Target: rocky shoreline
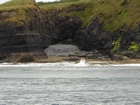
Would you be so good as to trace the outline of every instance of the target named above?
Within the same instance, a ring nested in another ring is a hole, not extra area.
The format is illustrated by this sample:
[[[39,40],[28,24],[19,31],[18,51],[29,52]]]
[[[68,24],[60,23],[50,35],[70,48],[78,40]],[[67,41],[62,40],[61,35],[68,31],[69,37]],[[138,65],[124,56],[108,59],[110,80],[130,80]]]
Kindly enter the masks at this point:
[[[122,60],[116,60],[118,61],[112,60],[103,60],[93,59],[89,59],[82,57],[71,57],[57,56],[48,56],[48,59],[44,60],[43,60],[37,63],[50,63],[63,62],[63,61],[66,62],[73,62],[77,63],[80,62],[81,59],[86,59],[84,60],[88,63],[99,64],[140,64],[140,59],[136,59]]]
[[[37,63],[49,63],[62,62],[64,61],[69,62],[73,62],[78,63],[81,59],[85,59],[86,62],[94,63],[107,64],[116,64],[135,63],[140,64],[140,59],[132,58],[126,57],[128,56],[118,55],[112,55],[112,58],[106,55],[104,55],[97,51],[82,51],[77,47],[74,45],[56,44],[58,45],[52,45],[45,49],[45,53],[44,54],[42,53],[14,53],[7,55],[0,56],[1,60],[0,62],[3,63],[3,62],[18,63],[28,63],[32,62]]]
[[[113,15],[111,11],[105,12],[99,10],[97,13],[91,15],[88,10],[93,10],[94,8],[93,4],[97,2],[90,0],[91,4],[89,2],[86,6],[84,2],[81,4],[74,4],[64,8],[56,9],[57,8],[51,9],[43,9],[36,4],[34,0],[33,1],[29,8],[28,5],[15,10],[11,8],[10,10],[3,10],[1,7],[0,18],[0,58],[1,62],[55,62],[64,60],[71,61],[76,61],[82,58],[91,60],[119,62],[139,62],[140,56],[140,25],[139,18],[134,18],[138,20],[128,25],[127,21],[123,21],[122,16],[126,17],[129,16],[130,20],[133,20],[134,17],[131,17],[129,10],[130,9],[125,7],[132,5],[133,7],[133,1],[126,2],[124,8],[121,4],[119,7],[120,11],[112,10],[115,15]],[[109,4],[106,0],[104,2],[98,1],[105,6],[100,5],[102,8],[111,6],[112,0]],[[89,14],[88,18],[83,20],[82,17],[87,16],[86,14]],[[135,12],[139,14],[139,8]],[[86,20],[88,20],[87,24],[84,24]],[[111,27],[118,28],[115,30]],[[81,16],[76,16],[77,13]],[[106,21],[110,19],[110,22]],[[121,24],[118,22],[120,20]]]
[[[15,57],[11,57],[9,60],[9,58],[4,60],[1,60],[0,63],[15,63],[13,64],[20,63],[50,63],[65,62],[73,62],[77,63],[80,62],[81,59],[85,59],[86,64],[87,63],[96,64],[106,65],[107,64],[140,64],[140,59],[136,59],[120,60],[104,60],[94,59],[90,59],[82,57],[77,57],[61,56],[47,56],[47,58],[39,58],[39,59],[33,56],[27,56],[26,54],[26,58],[24,55],[23,59],[21,56],[20,58],[22,59],[17,58],[19,59],[15,59]]]

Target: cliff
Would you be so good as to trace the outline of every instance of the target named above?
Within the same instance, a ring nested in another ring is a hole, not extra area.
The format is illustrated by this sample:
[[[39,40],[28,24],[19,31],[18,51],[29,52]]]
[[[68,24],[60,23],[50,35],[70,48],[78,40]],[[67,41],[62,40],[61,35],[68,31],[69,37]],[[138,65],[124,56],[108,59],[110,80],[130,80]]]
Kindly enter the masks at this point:
[[[97,51],[103,54],[108,56],[113,59],[118,59],[122,56],[126,56],[130,58],[139,58],[140,54],[140,4],[139,0],[115,0],[111,1],[105,0],[61,0],[60,2],[46,3],[41,2],[36,4],[34,0],[26,0],[22,1],[18,0],[12,0],[4,4],[0,5],[0,47],[1,59],[5,58],[6,54],[18,53],[16,54],[23,53],[32,53],[40,55],[40,54],[44,54],[44,49],[51,45],[60,43],[67,44],[74,44],[82,50],[95,52]]]

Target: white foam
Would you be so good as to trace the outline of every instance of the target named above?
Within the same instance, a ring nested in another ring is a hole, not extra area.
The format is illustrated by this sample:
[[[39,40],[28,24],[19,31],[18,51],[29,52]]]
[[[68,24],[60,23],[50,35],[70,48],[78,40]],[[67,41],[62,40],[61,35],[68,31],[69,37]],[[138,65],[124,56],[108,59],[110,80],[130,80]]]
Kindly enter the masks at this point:
[[[140,64],[115,64],[112,66],[140,66]]]
[[[78,63],[73,66],[81,66],[79,67],[84,66],[89,66],[88,62],[87,64],[85,60],[86,59],[81,59],[79,63]]]
[[[85,59],[81,59],[79,63],[71,62],[64,62],[50,63],[0,63],[0,67],[83,67],[92,66],[90,67],[94,66],[92,67],[97,66],[133,66],[137,67],[135,66],[139,67],[140,65],[140,64],[102,64],[97,62],[91,63],[86,63]]]

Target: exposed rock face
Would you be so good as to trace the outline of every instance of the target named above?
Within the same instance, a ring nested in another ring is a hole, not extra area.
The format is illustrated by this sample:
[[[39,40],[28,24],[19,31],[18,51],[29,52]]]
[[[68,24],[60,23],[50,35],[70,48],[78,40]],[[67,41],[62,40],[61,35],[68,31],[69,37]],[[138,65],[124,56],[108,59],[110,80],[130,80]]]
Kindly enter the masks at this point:
[[[63,13],[75,11],[83,11],[86,7],[86,5],[81,6],[82,5],[76,6],[75,6],[65,10],[62,10],[44,11],[37,7],[32,9],[25,9],[25,20],[22,25],[17,24],[19,23],[13,22],[9,22],[5,20],[13,16],[17,14],[17,13],[13,11],[9,11],[0,13],[0,59],[2,59],[6,58],[6,54],[9,54],[14,53],[16,56],[16,52],[18,56],[22,56],[18,53],[24,53],[26,54],[18,61],[27,60],[34,61],[34,54],[39,54],[37,55],[41,56],[41,54],[45,54],[44,49],[50,46],[51,45],[61,43],[70,44],[74,44],[80,48],[82,50],[88,51],[92,51],[94,56],[106,55],[110,57],[112,57],[111,50],[115,45],[111,44],[120,37],[121,37],[121,39],[119,43],[117,48],[114,53],[115,55],[115,53],[123,55],[124,54],[119,53],[123,51],[128,51],[129,47],[134,42],[140,43],[140,26],[137,27],[139,28],[133,29],[133,30],[126,27],[125,26],[118,30],[118,31],[111,33],[107,32],[102,29],[102,24],[99,23],[98,18],[94,18],[88,26],[82,27],[82,22],[79,18],[75,17],[69,17],[65,15],[63,15]],[[140,49],[137,50],[139,50],[135,56],[135,57],[139,57]],[[95,54],[97,50],[98,54]],[[26,55],[27,53],[31,53],[28,55]],[[126,53],[124,55],[127,56]],[[84,56],[86,55],[85,53]]]
[[[79,47],[80,49],[85,50],[91,51],[92,50],[98,50],[105,53],[107,52],[108,53],[113,46],[112,44],[113,40],[111,39],[111,35],[110,35],[106,32],[102,30],[101,29],[101,23],[100,25],[97,18],[95,19],[94,19],[90,25],[84,28],[79,30],[75,38],[75,42]]]
[[[138,58],[138,56],[140,53],[140,24],[137,28],[133,29],[130,29],[126,26],[124,25],[123,27],[116,32],[114,32],[111,38],[116,41],[120,38],[120,41],[117,42],[118,46],[117,44],[118,47],[114,53],[120,54],[121,55],[126,56],[130,58]],[[132,46],[132,49],[130,49],[130,46]],[[135,45],[132,44],[135,43]]]
[[[15,53],[20,53],[27,52],[42,53],[43,51],[43,47],[42,49],[41,45],[40,41],[41,43],[40,36],[38,34],[34,33],[35,34],[31,33],[19,33],[21,34],[16,34],[12,36],[12,35],[7,36],[5,37],[6,36],[1,37],[1,41],[2,39],[1,44],[2,42],[1,46],[2,44],[1,49],[1,53],[12,53],[10,52]]]
[[[58,16],[60,15],[59,12],[55,11],[56,12],[48,12],[46,13],[45,11],[44,15],[41,27],[40,32],[41,37],[42,41],[42,44],[44,48],[48,47],[49,45],[56,44],[69,39],[74,39],[75,35],[75,34],[80,26],[81,26],[82,22],[78,18],[74,17],[70,17]]]
[[[9,55],[8,55],[5,60],[7,62],[19,62],[23,63],[34,62],[44,62],[48,57],[47,58],[46,54],[39,53],[41,54],[37,53],[13,53]]]
[[[38,32],[37,27],[39,27],[40,21],[38,17],[35,17],[38,11],[39,10],[33,10],[29,12],[33,13],[31,15],[27,15],[30,13],[28,12],[27,12],[28,14],[25,14],[25,16],[28,20],[23,23],[25,24],[21,25],[18,25],[18,23],[4,21],[8,18],[16,14],[17,13],[9,11],[9,13],[1,13],[0,21],[1,19],[0,28],[0,53],[8,53],[6,54],[13,53],[28,53],[26,52],[33,53],[44,53],[44,51],[42,47],[41,42],[40,34]]]
[[[122,51],[126,50],[127,51],[129,47],[132,43],[133,42],[135,42],[140,43],[140,25],[135,29],[133,29],[133,30],[126,27],[124,30],[123,26],[121,30],[118,31],[120,32],[116,35],[120,35],[118,34],[122,35],[120,46],[120,50]]]
[[[77,55],[74,53],[79,53],[80,52],[79,48],[73,45],[68,45],[60,44],[58,45],[52,45],[50,46],[46,49],[45,50],[46,53],[51,56],[64,56]]]

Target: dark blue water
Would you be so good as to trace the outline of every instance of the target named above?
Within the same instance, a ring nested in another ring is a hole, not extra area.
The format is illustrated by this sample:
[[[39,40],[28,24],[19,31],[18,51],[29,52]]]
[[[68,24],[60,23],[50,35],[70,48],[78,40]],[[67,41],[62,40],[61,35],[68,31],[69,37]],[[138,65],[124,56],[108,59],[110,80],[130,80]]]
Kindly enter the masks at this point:
[[[77,65],[73,63],[57,63],[53,64],[15,64],[17,65],[11,64],[0,64],[0,105],[140,105],[140,65],[122,65],[112,66],[114,65],[102,66],[89,65],[83,64]]]

